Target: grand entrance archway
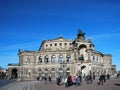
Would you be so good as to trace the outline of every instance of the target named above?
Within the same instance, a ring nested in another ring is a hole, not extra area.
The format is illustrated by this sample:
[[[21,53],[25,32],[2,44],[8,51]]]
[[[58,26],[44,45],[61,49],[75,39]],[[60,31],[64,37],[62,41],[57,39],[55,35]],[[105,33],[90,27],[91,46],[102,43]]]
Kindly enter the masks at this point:
[[[13,70],[12,68],[11,77],[12,79],[16,79],[18,76],[18,71],[15,67]]]
[[[87,72],[87,68],[84,64],[81,68],[82,74],[82,76],[86,76],[88,73]]]

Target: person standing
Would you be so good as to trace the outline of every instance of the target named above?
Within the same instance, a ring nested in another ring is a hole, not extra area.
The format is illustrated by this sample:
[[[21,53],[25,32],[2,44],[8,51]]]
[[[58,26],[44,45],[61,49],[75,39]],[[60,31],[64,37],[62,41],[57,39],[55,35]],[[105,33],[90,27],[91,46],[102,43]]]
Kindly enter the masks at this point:
[[[86,77],[86,84],[89,84],[90,80],[90,76],[88,74]]]
[[[45,84],[47,84],[47,76],[44,77]]]
[[[95,80],[95,74],[93,74],[93,80]]]
[[[51,83],[51,78],[52,80],[51,73],[48,78],[49,79],[49,83]]]
[[[107,75],[107,80],[109,80],[110,79],[110,75],[108,73]]]

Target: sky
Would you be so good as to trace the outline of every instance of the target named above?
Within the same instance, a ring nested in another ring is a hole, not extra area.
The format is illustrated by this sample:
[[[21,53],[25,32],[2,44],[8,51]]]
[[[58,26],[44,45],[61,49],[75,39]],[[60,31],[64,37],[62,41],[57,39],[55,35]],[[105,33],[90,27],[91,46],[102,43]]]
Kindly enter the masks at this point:
[[[73,40],[75,38],[79,28],[84,32],[86,33],[86,39],[90,38],[93,43],[95,46],[95,50],[99,51],[105,54],[111,54],[112,56],[112,64],[116,65],[117,66],[117,70],[120,70],[120,47],[119,49],[120,43],[120,1],[118,0],[0,0],[0,66],[4,68],[7,68],[8,63],[18,63],[18,49],[25,50],[38,50],[42,41],[43,40],[47,40],[57,38],[61,36],[67,39]]]

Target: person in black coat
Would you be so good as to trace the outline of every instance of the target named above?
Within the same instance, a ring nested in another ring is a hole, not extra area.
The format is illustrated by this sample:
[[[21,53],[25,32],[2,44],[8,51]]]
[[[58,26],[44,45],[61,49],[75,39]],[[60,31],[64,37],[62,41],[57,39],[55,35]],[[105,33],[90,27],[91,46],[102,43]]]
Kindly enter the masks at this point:
[[[98,85],[103,85],[103,77],[104,79],[103,75],[100,75]]]

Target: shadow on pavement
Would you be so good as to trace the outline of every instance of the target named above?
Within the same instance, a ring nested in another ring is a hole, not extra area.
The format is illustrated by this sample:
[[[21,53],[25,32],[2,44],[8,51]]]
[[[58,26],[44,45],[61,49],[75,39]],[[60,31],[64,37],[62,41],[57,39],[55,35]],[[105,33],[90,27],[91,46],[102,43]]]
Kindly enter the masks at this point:
[[[15,79],[11,80],[2,79],[4,80],[0,80],[0,87],[2,87],[14,82],[18,80]]]
[[[116,83],[113,85],[120,86],[120,84]]]

